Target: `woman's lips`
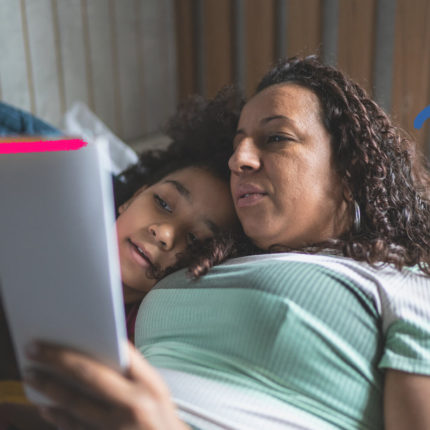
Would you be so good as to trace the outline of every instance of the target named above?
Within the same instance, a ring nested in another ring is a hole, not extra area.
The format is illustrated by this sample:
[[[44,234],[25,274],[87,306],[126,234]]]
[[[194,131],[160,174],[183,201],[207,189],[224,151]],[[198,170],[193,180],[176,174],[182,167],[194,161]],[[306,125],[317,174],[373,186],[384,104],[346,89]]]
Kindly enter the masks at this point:
[[[236,206],[239,208],[250,206],[254,205],[260,202],[266,195],[267,194],[261,193],[246,193],[246,194],[238,198]]]
[[[145,250],[133,242],[129,239],[127,239],[128,249],[132,259],[140,266],[144,268],[147,268],[152,266],[153,265]]]
[[[250,184],[242,184],[237,187],[237,191],[235,192],[236,202],[236,207],[238,208],[255,205],[261,201],[268,194],[264,190],[257,186]]]

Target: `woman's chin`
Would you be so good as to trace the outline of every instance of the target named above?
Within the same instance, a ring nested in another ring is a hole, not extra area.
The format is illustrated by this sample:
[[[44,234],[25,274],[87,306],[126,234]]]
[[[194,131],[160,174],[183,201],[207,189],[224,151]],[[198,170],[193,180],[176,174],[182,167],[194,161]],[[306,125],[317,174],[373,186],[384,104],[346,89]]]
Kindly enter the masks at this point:
[[[260,249],[268,251],[272,244],[276,242],[276,240],[274,239],[268,239],[268,237],[264,231],[261,231],[261,227],[262,223],[261,222],[260,226],[254,226],[248,229],[244,227],[244,231],[247,236],[252,240],[253,244],[259,248]]]
[[[290,249],[299,248],[306,245],[303,242],[294,237],[292,238],[288,236],[283,235],[280,233],[276,233],[264,231],[261,228],[264,224],[262,221],[260,224],[260,232],[258,228],[250,230],[249,234],[245,229],[245,233],[259,249],[269,252],[279,252],[286,251]],[[256,234],[257,230],[259,234]]]

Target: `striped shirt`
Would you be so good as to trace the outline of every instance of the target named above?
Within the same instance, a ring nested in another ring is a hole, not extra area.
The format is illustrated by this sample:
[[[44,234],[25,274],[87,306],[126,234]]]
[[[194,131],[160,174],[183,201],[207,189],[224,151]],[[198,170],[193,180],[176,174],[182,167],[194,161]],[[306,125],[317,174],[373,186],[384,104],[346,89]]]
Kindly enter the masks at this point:
[[[400,272],[389,266],[377,268],[344,257],[290,253],[238,258],[214,268],[203,278],[197,281],[188,280],[182,270],[161,281],[144,299],[136,321],[136,345],[153,366],[158,368],[167,382],[183,419],[196,428],[209,429],[383,429],[382,394],[385,368],[430,375],[430,278],[409,268]]]

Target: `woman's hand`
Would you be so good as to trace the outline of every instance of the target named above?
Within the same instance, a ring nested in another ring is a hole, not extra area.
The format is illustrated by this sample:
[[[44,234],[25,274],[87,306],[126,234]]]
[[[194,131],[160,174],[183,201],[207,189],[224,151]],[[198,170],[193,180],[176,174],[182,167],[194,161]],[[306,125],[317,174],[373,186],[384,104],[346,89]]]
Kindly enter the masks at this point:
[[[430,396],[430,376],[407,373],[391,369],[386,371],[384,394],[384,408],[385,430],[407,430],[411,429],[418,430],[426,430],[430,429],[430,410],[429,406]]]
[[[63,430],[92,428],[97,429],[135,430],[139,429],[178,430],[188,429],[187,425],[180,421],[166,385],[156,371],[151,367],[131,344],[129,348],[129,368],[125,376],[96,361],[76,352],[44,343],[37,343],[30,349],[28,354],[31,359],[50,368],[53,372],[48,372],[32,369],[25,375],[25,381],[34,388],[56,402],[56,407],[42,409],[43,416]]]

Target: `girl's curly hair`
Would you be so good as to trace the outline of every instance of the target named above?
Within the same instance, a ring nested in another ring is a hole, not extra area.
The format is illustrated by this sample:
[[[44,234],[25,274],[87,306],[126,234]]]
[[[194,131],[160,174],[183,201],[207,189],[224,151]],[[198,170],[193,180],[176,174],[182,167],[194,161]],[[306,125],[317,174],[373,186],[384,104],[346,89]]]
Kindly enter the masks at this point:
[[[241,93],[232,86],[221,89],[214,99],[208,100],[201,96],[191,96],[179,105],[177,111],[168,121],[164,131],[172,141],[166,149],[145,151],[140,154],[138,162],[125,170],[115,178],[115,202],[117,208],[126,201],[140,188],[145,185],[150,186],[174,171],[189,167],[200,167],[208,170],[223,181],[229,181],[229,175],[228,160],[232,152],[232,140],[235,133],[240,111],[244,103]]]
[[[200,96],[191,96],[180,105],[176,113],[168,122],[164,131],[172,140],[167,149],[145,151],[140,154],[138,162],[125,170],[114,179],[114,189],[116,212],[117,217],[119,207],[128,200],[143,186],[150,186],[174,171],[189,167],[199,167],[207,170],[220,179],[228,183],[230,175],[228,160],[232,153],[232,143],[240,113],[244,101],[241,93],[235,87],[226,87],[218,93],[214,99],[208,100]],[[219,263],[241,251],[245,242],[252,249],[250,242],[238,227],[237,231],[223,233],[214,238],[192,244],[179,256],[176,265],[163,270],[156,266],[148,271],[148,276],[159,279],[180,268],[188,267],[190,274],[195,278],[202,276],[214,265]]]
[[[340,238],[323,244],[317,244],[319,248],[327,246],[341,250],[345,256],[374,265],[378,263],[393,263],[399,270],[405,266],[419,265],[422,272],[430,275],[430,182],[429,167],[423,157],[417,154],[414,142],[401,130],[393,125],[386,113],[366,94],[365,90],[344,75],[341,71],[323,64],[314,56],[303,58],[294,58],[279,61],[276,66],[265,75],[257,87],[257,93],[272,85],[278,84],[293,83],[309,89],[316,94],[320,102],[322,122],[330,134],[336,168],[361,210],[361,229],[357,232],[352,228]]]

